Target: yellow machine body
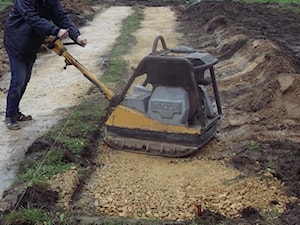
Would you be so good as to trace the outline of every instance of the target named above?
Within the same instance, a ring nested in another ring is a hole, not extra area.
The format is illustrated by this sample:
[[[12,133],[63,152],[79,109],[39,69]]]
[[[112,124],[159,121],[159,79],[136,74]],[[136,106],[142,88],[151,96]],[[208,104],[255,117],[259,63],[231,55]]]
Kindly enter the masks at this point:
[[[147,130],[157,132],[176,133],[180,133],[197,135],[201,135],[201,126],[194,128],[184,126],[180,125],[174,125],[164,124],[145,116],[144,114],[138,111],[125,106],[119,105],[113,111],[106,122],[106,126],[117,127],[128,129],[136,129]]]
[[[154,41],[151,53],[143,58],[137,66],[121,93],[116,95],[111,91],[95,76],[70,55],[62,42],[56,38],[50,38],[46,39],[47,46],[52,49],[59,55],[65,57],[67,64],[75,66],[87,78],[101,90],[110,102],[110,114],[105,124],[104,141],[111,147],[127,151],[171,157],[183,157],[191,155],[197,151],[215,135],[218,121],[221,117],[222,111],[213,67],[218,61],[215,57],[204,51],[182,46],[171,49],[167,48],[163,36],[157,36]],[[161,42],[162,50],[157,51],[158,42]],[[142,80],[142,84],[136,82],[137,79]],[[209,95],[207,86],[211,86]]]

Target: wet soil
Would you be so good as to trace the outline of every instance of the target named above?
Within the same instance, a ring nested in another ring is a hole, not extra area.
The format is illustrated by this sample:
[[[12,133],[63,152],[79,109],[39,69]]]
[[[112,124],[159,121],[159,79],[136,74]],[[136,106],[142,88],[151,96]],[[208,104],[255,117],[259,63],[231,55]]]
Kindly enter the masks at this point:
[[[217,19],[217,21],[212,24],[207,28],[206,32],[212,32],[219,26],[229,27],[234,26],[238,26],[237,31],[230,30],[231,35],[240,32],[240,28],[249,38],[263,39],[267,39],[273,42],[280,47],[281,53],[287,57],[293,62],[294,69],[299,73],[300,65],[300,48],[299,50],[300,41],[296,34],[300,28],[299,6],[294,4],[284,5],[273,3],[255,4],[257,3],[246,4],[228,1],[225,2],[227,3],[207,1],[202,2],[190,7],[179,17],[181,22],[186,24],[190,23],[189,27],[194,29],[187,29],[187,32],[194,36],[204,36],[199,31],[210,22]],[[195,46],[202,46],[201,38],[191,38],[190,41]],[[222,53],[219,57],[221,59],[231,57],[231,55]]]
[[[299,7],[292,4],[288,7],[277,4],[245,4],[228,1],[220,2],[205,1],[186,8],[182,6],[174,6],[174,10],[177,14],[179,25],[178,30],[184,34],[183,43],[188,44],[194,47],[207,50],[219,58],[220,62],[217,66],[218,80],[222,104],[224,108],[224,117],[218,132],[218,145],[222,145],[222,151],[204,151],[202,155],[194,156],[210,160],[222,160],[229,166],[237,169],[247,175],[256,175],[263,171],[266,178],[275,178],[286,186],[288,196],[294,196],[299,199],[288,205],[279,218],[281,224],[299,224],[298,216],[300,212],[299,202],[300,170],[300,95],[299,87],[300,83],[300,42],[299,38],[300,14],[293,9]],[[257,209],[245,206],[240,212],[241,218],[233,219],[231,224],[254,224],[258,221],[265,223]],[[209,224],[217,224],[227,220],[221,214],[210,211],[209,206],[199,217],[199,225],[202,222],[213,221]],[[7,60],[1,51],[1,70],[7,71]],[[140,1],[119,1],[123,4],[133,4]],[[279,202],[275,199],[269,203],[277,206]],[[27,194],[29,200],[31,195]]]

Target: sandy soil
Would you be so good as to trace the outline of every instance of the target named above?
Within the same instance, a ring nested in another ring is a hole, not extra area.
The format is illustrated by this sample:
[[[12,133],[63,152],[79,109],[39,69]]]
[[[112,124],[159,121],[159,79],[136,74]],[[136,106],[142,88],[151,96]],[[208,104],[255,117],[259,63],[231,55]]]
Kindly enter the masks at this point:
[[[271,212],[279,213],[278,219],[284,224],[297,224],[299,212],[299,175],[300,114],[299,41],[294,33],[299,27],[299,14],[275,4],[257,5],[245,5],[238,3],[202,2],[191,7],[173,8],[145,8],[146,16],[142,26],[135,34],[138,41],[131,54],[125,57],[130,60],[133,66],[151,49],[153,37],[157,34],[162,34],[170,47],[179,44],[186,44],[209,51],[221,60],[216,67],[216,71],[224,114],[224,118],[221,122],[216,139],[210,142],[196,155],[187,159],[176,160],[109,150],[105,145],[99,145],[100,153],[97,162],[101,167],[97,168],[78,199],[72,203],[69,195],[59,204],[94,215],[116,215],[137,218],[153,218],[176,221],[190,220],[194,215],[195,203],[199,204],[205,212],[209,211],[222,216],[232,217],[232,224],[252,224],[257,220],[267,222],[261,218]],[[76,170],[55,177],[52,188],[57,189],[67,186],[65,177],[69,177],[70,192],[74,191],[78,182]],[[164,24],[163,19],[167,20]]]

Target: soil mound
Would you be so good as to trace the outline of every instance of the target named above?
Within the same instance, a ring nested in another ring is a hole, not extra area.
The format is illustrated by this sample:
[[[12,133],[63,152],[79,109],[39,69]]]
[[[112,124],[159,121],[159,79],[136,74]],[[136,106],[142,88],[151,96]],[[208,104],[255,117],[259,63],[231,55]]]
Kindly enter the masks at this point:
[[[299,48],[300,44],[295,32],[299,27],[300,13],[293,9],[293,4],[289,7],[278,4],[245,4],[228,1],[220,2],[203,1],[179,12],[178,19],[183,24],[182,31],[190,44],[197,48],[206,50],[218,57],[220,61],[216,67],[216,71],[224,114],[224,118],[221,123],[219,136],[227,150],[222,152],[222,157],[228,156],[233,166],[248,174],[252,174],[261,171],[268,171],[269,175],[276,177],[285,183],[289,188],[290,194],[299,196],[299,192],[294,188],[299,186],[300,178],[298,165],[300,161],[299,151],[300,147],[300,98],[299,94],[300,76],[299,72],[300,66]],[[289,224],[297,224],[292,215],[300,209],[298,203],[290,205],[289,209],[282,215],[283,222]]]
[[[246,4],[231,2],[224,4],[220,2],[202,2],[183,11],[179,17],[180,21],[185,24],[191,24],[183,29],[187,38],[193,46],[210,51],[220,59],[220,63],[217,65],[222,101],[225,107],[225,118],[222,127],[236,137],[235,128],[239,127],[239,135],[241,136],[247,133],[246,138],[265,140],[269,139],[290,140],[300,143],[300,137],[298,132],[300,115],[299,84],[299,42],[295,36],[293,29],[299,25],[299,13],[293,11],[289,12],[280,5],[276,4]],[[276,21],[276,26],[269,21]],[[290,27],[289,32],[284,28]],[[252,133],[248,133],[250,126]]]

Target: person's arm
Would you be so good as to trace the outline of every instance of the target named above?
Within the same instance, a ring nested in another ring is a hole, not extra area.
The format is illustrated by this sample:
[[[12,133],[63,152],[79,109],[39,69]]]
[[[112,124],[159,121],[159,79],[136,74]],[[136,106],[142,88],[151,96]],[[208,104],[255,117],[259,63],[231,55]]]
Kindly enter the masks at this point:
[[[38,11],[38,4],[36,0],[15,0],[15,4],[18,10],[26,22],[33,30],[41,35],[45,36],[49,35],[53,35],[57,36],[61,28],[57,26],[45,18],[41,18]]]
[[[84,47],[87,43],[87,40],[82,37],[79,30],[62,7],[59,1],[57,0],[53,0],[54,5],[53,6],[53,19],[52,19],[55,24],[60,27],[67,30],[70,37],[73,41]]]

